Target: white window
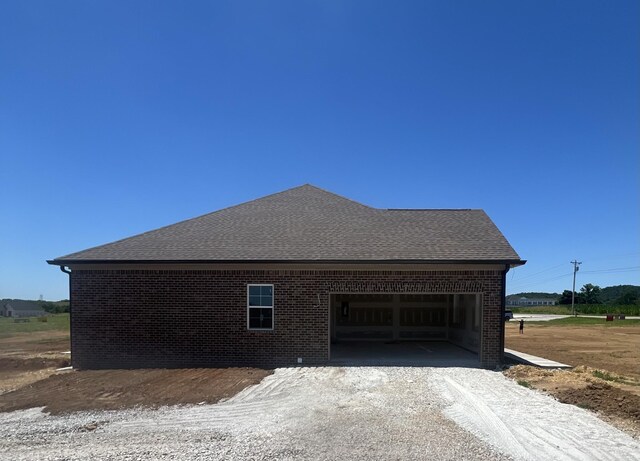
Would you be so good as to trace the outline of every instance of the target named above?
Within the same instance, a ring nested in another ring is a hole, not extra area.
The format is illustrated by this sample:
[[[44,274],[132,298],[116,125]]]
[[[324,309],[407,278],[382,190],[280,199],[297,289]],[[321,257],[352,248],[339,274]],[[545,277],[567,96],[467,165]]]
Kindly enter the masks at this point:
[[[274,306],[273,297],[274,286],[265,284],[251,284],[247,286],[247,328],[251,330],[273,330],[273,314]]]

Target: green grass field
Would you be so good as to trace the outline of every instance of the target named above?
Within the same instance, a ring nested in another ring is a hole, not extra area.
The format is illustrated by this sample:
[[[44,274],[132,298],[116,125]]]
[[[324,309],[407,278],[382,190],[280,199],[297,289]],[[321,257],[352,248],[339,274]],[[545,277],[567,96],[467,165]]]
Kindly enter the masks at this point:
[[[590,305],[578,304],[575,306],[578,314],[589,315],[623,314],[631,316],[640,316],[640,306],[606,305],[599,304],[597,305]],[[530,314],[549,314],[572,315],[571,305],[556,305],[554,306],[524,307],[506,307],[511,310],[515,313]]]
[[[505,308],[513,311],[511,312],[522,314],[546,314],[567,315],[571,315],[571,308],[563,305],[557,305],[555,306],[526,307],[512,307],[508,306]]]
[[[4,338],[12,336],[16,334],[40,331],[56,330],[69,332],[69,314],[56,314],[45,317],[48,321],[44,322],[40,320],[34,317],[30,318],[28,322],[22,322],[16,323],[14,318],[10,318],[0,317],[0,338]]]
[[[541,321],[537,322],[532,320],[525,319],[525,323],[534,323],[538,326],[548,326],[571,325],[582,325],[586,326],[593,325],[599,325],[609,327],[622,327],[629,326],[640,327],[640,319],[634,319],[616,320],[607,322],[604,318],[574,317],[568,317],[566,318],[558,319],[547,321]]]

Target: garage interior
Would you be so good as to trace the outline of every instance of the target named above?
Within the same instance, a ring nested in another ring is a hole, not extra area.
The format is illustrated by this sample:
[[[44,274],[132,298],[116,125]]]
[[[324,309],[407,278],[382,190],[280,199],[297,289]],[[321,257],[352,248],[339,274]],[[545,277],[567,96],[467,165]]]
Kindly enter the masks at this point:
[[[377,294],[331,294],[330,301],[330,357],[332,361],[344,363],[401,363],[426,361],[432,364],[452,364],[477,365],[479,361],[482,311],[481,294]]]

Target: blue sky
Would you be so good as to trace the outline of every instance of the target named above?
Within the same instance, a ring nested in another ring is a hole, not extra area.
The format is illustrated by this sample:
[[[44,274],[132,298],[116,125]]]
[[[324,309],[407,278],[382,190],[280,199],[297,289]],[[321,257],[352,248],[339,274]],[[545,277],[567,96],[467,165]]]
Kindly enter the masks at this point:
[[[0,6],[0,214],[3,224],[0,228],[0,297],[60,299],[68,297],[67,276],[44,261],[306,183],[310,183],[372,206],[384,208],[484,208],[528,265],[508,274],[508,292],[570,290],[572,259],[583,261],[577,284],[640,284],[640,71],[640,4],[636,1],[438,1],[394,2],[278,1],[280,2],[91,2],[7,1]]]

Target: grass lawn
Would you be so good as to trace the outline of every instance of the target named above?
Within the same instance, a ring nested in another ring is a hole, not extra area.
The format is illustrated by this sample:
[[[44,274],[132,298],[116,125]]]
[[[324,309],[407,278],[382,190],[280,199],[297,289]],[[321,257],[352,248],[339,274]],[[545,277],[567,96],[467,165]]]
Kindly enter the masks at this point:
[[[29,322],[20,322],[16,323],[14,318],[10,318],[0,317],[0,338],[6,338],[21,333],[26,333],[38,331],[46,331],[50,330],[63,331],[69,332],[69,316],[68,312],[63,314],[56,314],[43,317],[47,322],[41,321],[36,317],[29,318]]]
[[[583,326],[595,325],[611,327],[640,326],[640,320],[636,319],[615,320],[607,322],[604,318],[578,317],[568,317],[547,321],[541,321],[537,322],[533,320],[525,320],[525,324],[534,324],[537,326],[546,326],[550,327],[554,326],[571,325],[585,325]]]
[[[514,307],[507,306],[506,309],[511,310],[515,313],[528,314],[543,314],[566,315],[571,315],[572,313],[571,308],[563,305],[557,305],[553,306],[526,307]]]
[[[578,315],[595,315],[618,314],[625,314],[629,316],[635,316],[640,315],[640,306],[635,305],[590,305],[576,304],[575,308]],[[573,313],[570,305],[557,305],[553,306],[533,306],[529,307],[507,306],[507,309],[511,309],[514,313],[529,314],[545,314],[572,315]]]

